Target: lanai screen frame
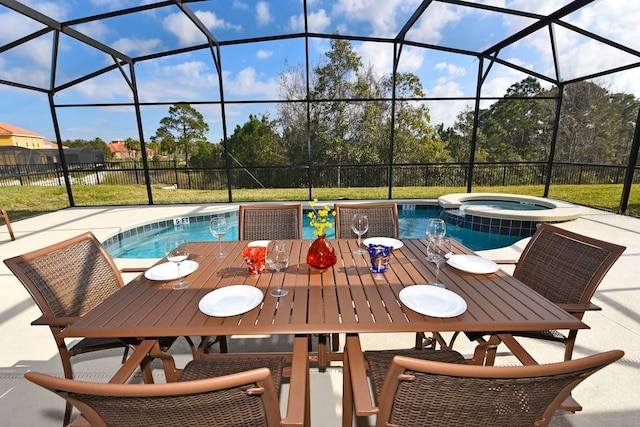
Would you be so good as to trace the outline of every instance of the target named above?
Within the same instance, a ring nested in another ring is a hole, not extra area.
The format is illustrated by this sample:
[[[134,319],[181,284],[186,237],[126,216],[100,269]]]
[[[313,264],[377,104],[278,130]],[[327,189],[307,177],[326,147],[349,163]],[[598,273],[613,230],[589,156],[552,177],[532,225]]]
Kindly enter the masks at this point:
[[[389,100],[392,104],[391,129],[395,118],[395,78],[404,45],[474,57],[478,59],[476,97],[445,98],[429,97],[410,99],[420,101],[468,100],[474,102],[474,118],[469,160],[469,175],[467,179],[467,193],[472,191],[480,101],[500,99],[481,96],[482,85],[493,65],[497,63],[554,85],[558,90],[554,126],[549,154],[546,164],[546,180],[544,188],[544,198],[549,194],[563,95],[566,85],[597,78],[640,67],[640,52],[565,22],[561,19],[595,0],[574,0],[552,13],[545,15],[458,0],[424,0],[417,8],[394,38],[382,38],[309,32],[308,1],[303,0],[304,32],[269,36],[219,41],[188,5],[204,0],[169,0],[63,22],[58,21],[15,0],[0,0],[0,4],[44,25],[43,29],[13,42],[0,47],[1,53],[53,31],[51,86],[47,89],[0,79],[0,84],[47,94],[70,206],[75,207],[67,163],[63,150],[57,111],[62,108],[117,106],[133,107],[135,113],[149,204],[154,205],[146,147],[146,140],[142,125],[141,106],[172,105],[182,101],[149,103],[140,102],[136,76],[136,63],[204,49],[209,50],[218,75],[219,100],[204,103],[219,105],[222,125],[222,142],[226,152],[228,136],[226,106],[240,101],[226,101],[222,72],[221,47],[288,39],[304,39],[305,53],[307,124],[309,123],[309,105],[317,101],[309,99],[310,62],[309,57],[309,40],[314,38],[325,39],[341,39],[349,41],[387,43],[393,46],[393,66],[394,92]],[[176,5],[206,38],[207,43],[138,57],[131,57],[72,28],[77,25],[159,8]],[[533,23],[486,49],[479,52],[406,40],[407,33],[435,2],[530,18]],[[639,61],[568,80],[562,80],[554,31],[554,24],[563,27],[637,57]],[[55,103],[54,95],[63,90],[114,70],[119,70],[129,86],[133,96],[132,103],[73,104]],[[54,85],[58,60],[58,44],[61,33],[112,56],[114,64],[60,85]],[[555,71],[553,78],[498,58],[499,51],[543,28],[548,28],[551,44],[550,49]],[[624,213],[627,208],[640,146],[640,114],[639,110],[627,165],[619,212]],[[390,136],[388,198],[392,199],[394,132]],[[231,158],[225,155],[229,203],[233,201],[231,171]],[[243,102],[276,103],[301,101],[272,100],[242,101]],[[307,125],[307,148],[310,153],[310,129]],[[306,167],[310,174],[312,163],[309,155]],[[309,198],[312,199],[312,184],[309,178]]]

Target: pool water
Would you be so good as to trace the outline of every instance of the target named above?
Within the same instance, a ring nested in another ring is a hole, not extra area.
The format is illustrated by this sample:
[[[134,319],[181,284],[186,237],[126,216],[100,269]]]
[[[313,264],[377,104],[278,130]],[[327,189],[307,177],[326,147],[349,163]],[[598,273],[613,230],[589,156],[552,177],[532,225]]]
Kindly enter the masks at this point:
[[[164,241],[172,233],[186,234],[189,241],[218,241],[209,233],[208,221],[170,226],[156,230],[156,232],[143,235],[136,239],[128,240],[126,245],[113,245],[106,248],[114,258],[132,258],[136,259],[149,258],[162,258],[164,254]],[[497,248],[511,245],[523,237],[482,232],[447,224],[447,236],[451,237],[462,243],[469,248],[476,251]],[[426,238],[425,233],[427,220],[438,216],[439,211],[431,209],[417,209],[415,210],[399,210],[399,219],[400,239],[407,238]],[[229,230],[222,240],[227,241],[237,240],[238,232],[238,222],[231,220]],[[309,219],[304,215],[303,236],[305,240],[314,240],[313,228],[309,226]],[[334,228],[328,228],[326,236],[330,239],[335,237]],[[369,236],[365,234],[363,239]]]

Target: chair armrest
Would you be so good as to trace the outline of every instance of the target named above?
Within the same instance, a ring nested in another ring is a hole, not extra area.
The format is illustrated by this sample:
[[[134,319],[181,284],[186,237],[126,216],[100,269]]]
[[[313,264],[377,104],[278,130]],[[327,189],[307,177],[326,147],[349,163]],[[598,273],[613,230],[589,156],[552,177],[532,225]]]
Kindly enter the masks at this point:
[[[358,335],[347,335],[344,352],[349,371],[350,378],[353,396],[353,403],[357,416],[368,416],[377,414],[379,411],[378,407],[373,402],[368,379],[367,370],[367,365],[361,347]]]
[[[567,304],[559,303],[558,306],[566,311],[570,313],[583,313],[587,311],[598,311],[602,310],[602,308],[593,303],[581,304]]]
[[[506,264],[513,265],[517,264],[518,260],[492,260],[497,264]]]
[[[72,324],[76,321],[82,317],[54,317],[42,316],[37,319],[31,322],[31,325],[37,325],[54,326],[63,327],[68,326]]]
[[[91,427],[90,423],[81,415],[80,415],[75,419],[69,425],[69,427]]]
[[[294,337],[289,394],[287,404],[287,409],[286,416],[282,421],[282,426],[303,426],[310,425],[310,397],[308,344],[308,338],[304,335]],[[299,398],[304,395],[304,399]]]

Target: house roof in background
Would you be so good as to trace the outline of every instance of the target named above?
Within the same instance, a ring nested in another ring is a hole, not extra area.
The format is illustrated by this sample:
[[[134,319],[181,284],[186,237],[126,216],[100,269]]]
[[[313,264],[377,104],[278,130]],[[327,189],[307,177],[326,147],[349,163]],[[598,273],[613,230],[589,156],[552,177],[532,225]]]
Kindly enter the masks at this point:
[[[38,133],[31,131],[15,126],[5,123],[0,122],[0,135],[14,135],[29,136],[33,136],[37,137],[44,138],[44,136]]]

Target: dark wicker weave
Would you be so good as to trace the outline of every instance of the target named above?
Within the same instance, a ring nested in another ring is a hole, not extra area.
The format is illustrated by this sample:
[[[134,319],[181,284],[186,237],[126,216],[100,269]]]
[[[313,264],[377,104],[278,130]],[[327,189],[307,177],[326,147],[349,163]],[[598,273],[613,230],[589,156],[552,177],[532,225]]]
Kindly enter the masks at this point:
[[[156,427],[195,426],[240,427],[278,426],[280,422],[278,402],[284,359],[279,357],[264,357],[248,359],[195,360],[187,364],[177,383],[159,384],[115,384],[81,383],[77,381],[59,379],[36,373],[29,373],[24,375],[30,380],[58,394],[79,408],[84,416],[94,426],[116,426]]]
[[[542,224],[531,239],[517,263],[513,275],[528,286],[551,301],[561,306],[581,319],[586,311],[599,308],[589,303],[597,287],[610,268],[624,251],[624,247],[577,234],[548,224]],[[535,338],[565,343],[565,360],[571,360],[577,329],[565,335],[559,331],[543,331],[513,332],[512,335]],[[478,340],[489,333],[466,334],[472,340]]]
[[[393,357],[398,356],[410,357],[418,359],[435,361],[447,363],[466,364],[464,357],[458,352],[450,350],[440,350],[426,349],[422,350],[409,349],[405,350],[364,351],[364,355],[369,367],[369,372],[375,397],[379,398],[384,381],[392,361]]]
[[[343,203],[333,205],[336,212],[336,238],[353,238],[355,235],[351,227],[353,216],[358,213],[366,214],[368,218],[369,228],[363,237],[384,237],[399,238],[398,212],[396,203],[361,203],[357,204]]]
[[[123,279],[113,260],[92,233],[86,233],[67,240],[20,256],[3,261],[22,283],[29,292],[43,314],[42,318],[35,322],[49,326],[56,342],[66,378],[74,378],[70,359],[78,354],[116,348],[125,348],[124,359],[130,344],[135,346],[136,340],[125,342],[118,339],[86,338],[69,347],[60,335],[61,331],[78,318],[84,315],[124,285]],[[172,345],[176,338],[164,338],[160,340],[161,348],[166,349]],[[69,419],[72,407],[68,406],[65,415],[65,426]]]
[[[302,239],[302,204],[282,204],[280,205],[241,205],[239,209],[239,240],[271,240]]]
[[[362,351],[358,337],[347,337],[347,363],[350,381],[348,390],[352,390],[357,414],[362,415],[377,414],[376,427],[418,427],[422,426],[465,427],[493,427],[546,426],[564,399],[576,385],[598,370],[622,357],[624,353],[618,350],[599,354],[581,359],[545,365],[502,367],[468,365],[461,354],[451,350]],[[365,369],[368,370],[376,402],[371,402],[371,395],[367,385]]]

